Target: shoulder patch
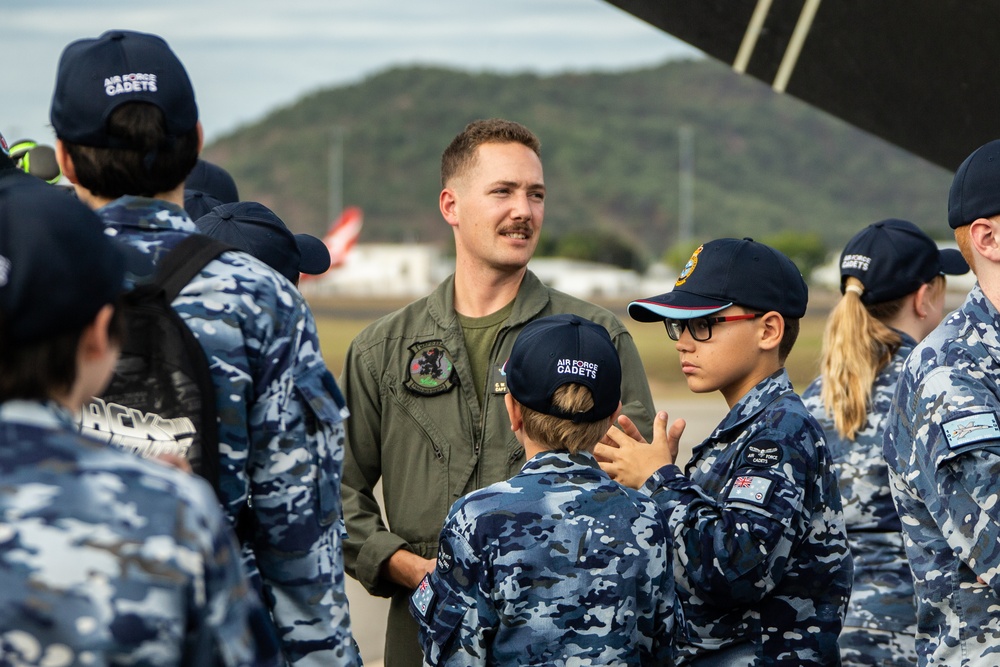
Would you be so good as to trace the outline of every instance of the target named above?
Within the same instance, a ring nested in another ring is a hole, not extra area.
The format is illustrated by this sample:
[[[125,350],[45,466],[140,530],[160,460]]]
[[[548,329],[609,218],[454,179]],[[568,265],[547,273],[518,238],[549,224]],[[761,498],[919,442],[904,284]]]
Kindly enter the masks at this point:
[[[442,573],[447,573],[451,568],[455,560],[449,541],[443,540],[440,543],[437,560],[436,569]]]
[[[431,396],[447,392],[455,386],[454,375],[454,364],[448,351],[440,340],[434,340],[415,343],[408,348],[412,355],[408,365],[408,378],[404,386],[414,393],[422,395]]]
[[[420,614],[422,618],[426,619],[430,616],[436,596],[429,580],[430,575],[425,575],[411,596],[411,603],[416,611]]]
[[[726,497],[727,500],[734,500],[751,503],[760,506],[765,506],[768,501],[774,485],[773,480],[761,476],[746,475],[738,477],[734,480]]]
[[[988,412],[967,416],[942,423],[942,429],[949,448],[953,450],[971,444],[982,441],[1000,439],[1000,428],[995,414]]]
[[[780,448],[776,443],[769,441],[752,442],[747,445],[742,456],[742,464],[747,466],[758,467],[771,467],[779,464],[782,460],[782,453]]]

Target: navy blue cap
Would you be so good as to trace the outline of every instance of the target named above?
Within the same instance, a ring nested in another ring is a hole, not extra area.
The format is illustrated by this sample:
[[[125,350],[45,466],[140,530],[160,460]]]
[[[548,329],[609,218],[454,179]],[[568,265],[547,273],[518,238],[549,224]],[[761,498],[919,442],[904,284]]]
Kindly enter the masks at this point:
[[[195,166],[185,180],[185,190],[199,191],[208,195],[217,200],[219,204],[238,202],[240,198],[235,181],[229,173],[224,168],[202,159],[198,159]]]
[[[183,65],[163,39],[155,35],[123,30],[111,30],[94,39],[84,39],[73,42],[64,49],[58,65],[56,81],[50,112],[50,119],[58,138],[76,144],[94,147],[129,148],[107,134],[107,121],[112,111],[122,104],[133,102],[153,103],[163,111],[169,137],[181,136],[197,127],[198,111],[193,88]]]
[[[747,238],[741,239],[725,238],[708,242],[696,249],[679,276],[671,292],[631,302],[628,307],[628,314],[637,321],[652,322],[669,319],[688,319],[710,315],[733,305],[764,312],[775,311],[787,318],[800,318],[805,314],[808,298],[807,286],[795,264],[787,257],[775,249]]]
[[[80,330],[92,321],[101,307],[116,300],[122,292],[125,273],[125,258],[116,243],[104,233],[104,226],[96,214],[63,189],[50,187],[35,179],[27,179],[39,185],[26,185],[22,182],[0,188],[0,313],[5,331],[12,341],[21,343],[44,340],[56,335]]]
[[[956,172],[949,192],[948,209],[948,221],[951,228],[955,229],[971,223],[980,218],[988,218],[1000,213],[1000,140],[994,140],[977,149],[963,161]]]
[[[915,291],[921,286],[940,274],[959,275],[968,272],[969,267],[958,250],[938,248],[934,241],[913,223],[898,219],[887,219],[872,224],[854,236],[845,247],[841,255],[841,294],[845,291],[846,277],[857,277],[866,288],[860,299],[864,304],[876,304],[898,299]]]
[[[263,204],[245,201],[219,205],[194,222],[201,233],[226,242],[263,261],[294,283],[298,281],[300,273],[319,275],[329,269],[331,262],[329,251],[321,240],[306,234],[294,235],[277,215]]]
[[[211,195],[204,192],[185,188],[184,193],[184,208],[188,215],[193,220],[197,220],[203,216],[208,214],[213,209],[223,203]]]
[[[591,423],[610,417],[617,409],[620,402],[622,373],[618,353],[606,329],[591,321],[572,314],[560,314],[533,320],[524,327],[517,337],[505,367],[507,387],[512,396],[521,404],[537,412],[570,420],[576,423]],[[568,383],[576,383],[590,388],[595,405],[587,412],[568,414],[551,404],[557,388]]]

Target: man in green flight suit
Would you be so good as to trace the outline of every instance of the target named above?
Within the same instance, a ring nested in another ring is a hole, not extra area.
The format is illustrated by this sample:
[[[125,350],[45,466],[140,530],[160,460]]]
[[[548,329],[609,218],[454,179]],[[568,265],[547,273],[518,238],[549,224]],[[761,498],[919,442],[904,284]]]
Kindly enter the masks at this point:
[[[385,653],[386,667],[420,666],[422,659],[416,625],[407,608],[409,595],[436,563],[439,534],[450,506],[463,495],[516,474],[524,463],[524,452],[511,430],[504,403],[506,388],[504,366],[518,332],[533,319],[559,313],[574,313],[606,327],[622,359],[622,409],[648,437],[652,429],[653,404],[645,374],[633,340],[621,321],[611,312],[545,286],[526,267],[536,247],[543,222],[545,190],[538,138],[523,125],[495,118],[471,123],[453,140],[442,156],[442,188],[438,206],[454,233],[457,269],[431,294],[375,322],[359,334],[349,348],[341,382],[349,407],[343,488],[346,527],[345,568],[373,595],[391,597]],[[388,527],[384,522],[372,489],[381,478]]]

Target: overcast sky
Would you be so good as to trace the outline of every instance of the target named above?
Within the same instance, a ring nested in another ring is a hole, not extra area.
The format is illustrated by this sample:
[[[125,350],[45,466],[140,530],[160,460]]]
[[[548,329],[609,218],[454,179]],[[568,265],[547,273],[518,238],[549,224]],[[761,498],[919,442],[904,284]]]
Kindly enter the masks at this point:
[[[107,29],[122,28],[157,33],[165,38],[185,64],[192,79],[208,139],[255,120],[271,110],[292,103],[304,93],[353,81],[398,64],[435,64],[475,70],[557,72],[572,70],[612,70],[658,63],[672,57],[697,57],[700,52],[601,0],[506,0],[500,3],[483,0],[175,0],[160,3],[123,0],[3,0],[0,29],[0,131],[11,141],[25,137],[48,143],[53,140],[48,111],[58,57],[66,44],[81,37],[95,37]]]

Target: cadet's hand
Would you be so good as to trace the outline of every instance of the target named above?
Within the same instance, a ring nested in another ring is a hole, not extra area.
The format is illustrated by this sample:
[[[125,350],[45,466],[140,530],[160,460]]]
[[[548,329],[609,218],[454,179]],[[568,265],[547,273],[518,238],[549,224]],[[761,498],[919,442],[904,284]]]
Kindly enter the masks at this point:
[[[627,415],[620,414],[618,418],[618,424],[623,432],[634,440],[641,443],[646,443],[645,439],[633,422]],[[606,434],[600,442],[605,445],[616,447],[617,443]],[[608,433],[616,429],[612,426]]]
[[[173,454],[168,454],[164,453],[157,456],[153,459],[165,465],[179,469],[190,474],[193,474],[193,469],[190,463],[185,457]]]
[[[662,466],[674,463],[679,449],[679,441],[686,424],[682,419],[675,420],[668,430],[667,423],[669,418],[667,412],[661,411],[656,414],[653,426],[654,437],[652,444],[645,443],[640,436],[635,437],[629,433],[629,429],[623,423],[623,431],[611,426],[603,441],[595,447],[594,453],[601,466],[613,479],[626,486],[636,489],[640,488],[645,481]],[[634,425],[629,422],[632,431],[637,435]],[[608,440],[613,444],[605,444]]]
[[[393,582],[410,589],[415,589],[426,574],[433,572],[436,565],[436,560],[426,559],[404,549],[400,549],[393,553],[388,560],[384,563],[382,573]]]

